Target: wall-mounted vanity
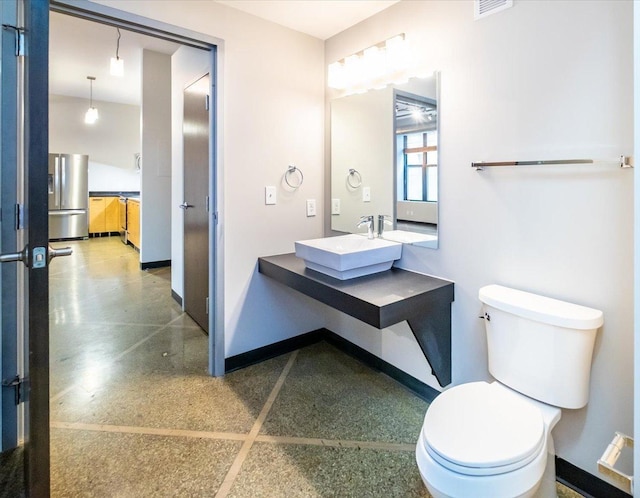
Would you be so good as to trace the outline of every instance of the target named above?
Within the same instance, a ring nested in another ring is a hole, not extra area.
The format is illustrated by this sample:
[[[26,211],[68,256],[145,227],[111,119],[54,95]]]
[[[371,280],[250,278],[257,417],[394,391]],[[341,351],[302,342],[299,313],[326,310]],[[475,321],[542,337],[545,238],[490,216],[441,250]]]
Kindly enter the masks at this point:
[[[438,212],[439,194],[438,190],[439,72],[427,78],[415,78],[406,83],[334,99],[331,103],[331,227],[334,232],[358,233],[357,224],[363,215],[388,215],[389,226],[385,227],[386,239],[437,249],[439,223]]]
[[[454,282],[395,268],[379,273],[346,280],[340,280],[306,268],[304,261],[291,253],[274,256],[259,258],[258,266],[259,272],[289,287],[377,328],[382,329],[406,320],[427,359],[438,382],[443,387],[451,383],[451,304],[454,299]]]

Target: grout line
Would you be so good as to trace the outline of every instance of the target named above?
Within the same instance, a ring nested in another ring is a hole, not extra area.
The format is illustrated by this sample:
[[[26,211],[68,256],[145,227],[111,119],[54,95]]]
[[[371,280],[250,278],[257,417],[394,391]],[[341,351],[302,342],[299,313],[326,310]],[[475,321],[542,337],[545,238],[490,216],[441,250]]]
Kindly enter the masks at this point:
[[[126,434],[137,434],[182,437],[205,439],[227,440],[236,441],[245,441],[249,435],[236,433],[201,431],[178,429],[153,428],[134,426],[123,426],[104,424],[94,424],[53,421],[49,424],[51,428],[60,429],[85,431],[117,433]]]
[[[257,437],[261,428],[279,393],[287,376],[289,373],[298,355],[298,351],[294,351],[291,355],[288,361],[280,375],[266,402],[256,420],[248,436],[226,475],[216,495],[216,498],[225,498],[229,493],[251,448]]]
[[[365,441],[343,440],[312,438],[281,436],[260,435],[255,439],[258,442],[277,444],[305,445],[342,448],[371,449],[404,452],[415,451],[416,447],[416,443],[396,443]]]
[[[172,326],[174,322],[180,319],[183,315],[179,315],[166,324],[159,327],[158,329],[117,355],[108,363],[103,365],[101,369],[109,367],[114,363],[118,361],[131,352],[158,334],[164,331],[168,328]],[[76,382],[49,398],[50,403],[56,402],[59,399],[74,389],[82,386],[82,382]]]
[[[347,440],[282,436],[260,435],[211,431],[203,431],[180,429],[155,428],[136,426],[125,426],[106,424],[94,424],[78,422],[72,422],[52,421],[49,427],[58,429],[129,434],[138,434],[207,439],[235,441],[247,441],[252,438],[254,442],[278,444],[303,445],[342,448],[349,448],[407,452],[415,451],[416,444]]]
[[[127,349],[116,356],[113,360],[113,362],[117,361],[131,352],[161,332],[166,330],[169,327],[173,325],[173,323],[177,321],[183,317],[180,315],[175,318],[166,324],[162,326],[159,330],[150,334],[145,338],[142,339]]]

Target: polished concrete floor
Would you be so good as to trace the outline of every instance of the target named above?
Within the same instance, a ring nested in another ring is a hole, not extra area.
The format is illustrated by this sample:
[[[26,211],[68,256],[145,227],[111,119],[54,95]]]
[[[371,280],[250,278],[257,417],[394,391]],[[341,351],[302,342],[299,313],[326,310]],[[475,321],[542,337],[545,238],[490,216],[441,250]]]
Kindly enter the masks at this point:
[[[55,260],[51,266],[51,456],[53,497],[363,497],[428,497],[415,464],[414,449],[427,404],[384,375],[374,371],[326,343],[319,343],[215,379],[207,375],[207,337],[170,297],[170,269],[139,271],[136,253],[114,237],[73,242],[74,256]],[[559,497],[581,496],[559,485]]]

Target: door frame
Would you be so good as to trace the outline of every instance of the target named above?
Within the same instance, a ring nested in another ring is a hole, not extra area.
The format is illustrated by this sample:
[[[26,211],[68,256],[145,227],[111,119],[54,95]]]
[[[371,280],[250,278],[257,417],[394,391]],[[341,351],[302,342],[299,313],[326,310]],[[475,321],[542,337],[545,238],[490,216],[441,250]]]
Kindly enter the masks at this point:
[[[0,127],[2,134],[0,149],[1,168],[0,191],[3,207],[0,211],[1,220],[0,227],[1,253],[18,252],[20,241],[15,225],[15,214],[7,207],[18,204],[16,189],[17,185],[18,143],[17,128],[14,124],[18,122],[16,89],[18,84],[18,63],[15,54],[15,33],[3,28],[0,60],[12,60],[16,63],[9,65],[3,63],[0,104],[1,114]],[[0,319],[2,334],[0,368],[0,379],[4,380],[22,374],[18,358],[20,354],[17,311],[18,307],[17,293],[19,265],[15,264],[2,264],[0,268],[2,315]],[[13,390],[2,387],[0,415],[0,425],[2,436],[0,452],[17,447],[22,436],[20,433],[23,429],[18,422],[19,410]],[[3,24],[18,25],[17,2],[2,2],[0,18]]]
[[[224,40],[215,37],[158,21],[121,10],[82,0],[50,0],[51,11],[130,30],[143,34],[162,38],[196,48],[206,49],[211,53],[210,68],[210,101],[209,118],[210,122],[209,165],[209,195],[210,199],[209,224],[209,291],[210,303],[208,349],[208,373],[213,376],[223,376],[225,371],[224,310],[224,239],[223,206],[222,129],[222,115],[219,101],[223,94],[223,80]]]

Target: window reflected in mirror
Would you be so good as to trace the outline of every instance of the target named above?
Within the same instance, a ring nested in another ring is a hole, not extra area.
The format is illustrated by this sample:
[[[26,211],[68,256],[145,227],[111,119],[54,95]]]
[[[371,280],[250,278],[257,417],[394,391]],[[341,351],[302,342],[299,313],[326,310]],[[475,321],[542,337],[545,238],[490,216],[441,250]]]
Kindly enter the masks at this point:
[[[438,118],[437,101],[426,97],[395,91],[396,170],[398,174],[397,183],[397,229],[437,236],[438,168]]]

